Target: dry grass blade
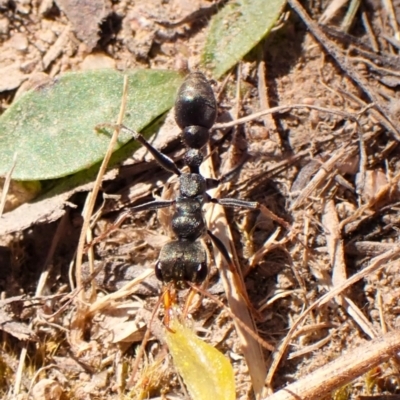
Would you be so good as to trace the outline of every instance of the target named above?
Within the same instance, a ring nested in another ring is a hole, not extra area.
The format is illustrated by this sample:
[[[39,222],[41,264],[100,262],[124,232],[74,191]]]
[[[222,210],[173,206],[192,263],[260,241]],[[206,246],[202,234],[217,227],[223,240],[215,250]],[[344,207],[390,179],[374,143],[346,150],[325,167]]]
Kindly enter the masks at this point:
[[[128,78],[126,75],[124,81],[121,105],[116,127],[111,138],[108,148],[101,165],[92,191],[89,195],[90,197],[88,201],[87,207],[85,207],[84,218],[82,229],[78,244],[76,260],[76,280],[78,289],[82,288],[82,260],[86,237],[90,222],[91,217],[94,209],[95,203],[101,184],[105,172],[116,144],[118,138],[120,127],[122,124],[125,113],[128,90]]]
[[[333,200],[329,200],[325,205],[322,217],[322,223],[324,227],[326,240],[327,240],[328,252],[330,257],[332,270],[332,284],[335,286],[343,282],[347,277],[344,255],[343,242],[340,233],[339,222],[334,202]]]
[[[78,347],[83,343],[83,332],[87,316],[87,307],[84,302],[85,300],[85,294],[82,289],[83,285],[82,270],[82,262],[85,243],[90,225],[90,221],[92,216],[96,200],[104,174],[106,170],[110,159],[115,147],[120,128],[116,128],[113,133],[105,156],[100,167],[92,192],[90,192],[85,206],[84,213],[83,223],[79,238],[76,256],[75,276],[80,299],[77,310],[72,320],[69,338],[71,345]],[[128,78],[125,76],[120,110],[117,123],[119,127],[122,123],[125,112],[128,89]]]
[[[342,7],[344,7],[349,0],[332,0],[329,5],[319,19],[319,23],[321,24],[325,24],[327,23],[334,18]]]
[[[350,28],[353,23],[358,10],[361,4],[361,0],[351,0],[349,7],[343,20],[341,25],[341,29],[345,32],[348,32]]]
[[[237,277],[230,270],[224,257],[215,249],[214,254],[214,258],[220,274],[229,306],[234,315],[253,331],[257,332],[254,321],[240,291],[244,286],[243,281],[241,287],[237,287]],[[258,396],[262,393],[266,372],[266,366],[264,360],[262,349],[259,343],[242,327],[233,319],[242,346],[242,350],[248,366],[254,392]],[[206,214],[207,225],[222,242],[230,254],[231,258],[236,265],[237,275],[241,269],[236,262],[237,258],[233,244],[232,246],[233,241],[223,207],[218,205],[212,205]],[[202,170],[205,176],[214,177],[215,175],[210,157],[202,164]],[[210,191],[210,195],[214,196],[215,192]]]
[[[385,9],[389,18],[390,23],[392,26],[393,31],[394,29],[394,36],[398,41],[400,36],[399,31],[399,26],[397,21],[395,9],[392,1],[390,0],[383,0],[382,2]]]
[[[384,267],[390,268],[395,265],[399,266],[400,247],[396,246],[387,252],[371,260],[371,264],[363,270],[355,274],[351,277],[341,284],[335,287],[315,302],[309,307],[303,313],[292,326],[289,332],[277,351],[273,356],[273,361],[268,373],[266,384],[267,387],[272,387],[272,381],[278,366],[287,350],[289,344],[292,339],[294,334],[298,328],[305,320],[311,311],[327,303],[352,285],[368,275],[373,273]]]
[[[332,334],[330,334],[321,340],[311,345],[305,347],[298,351],[293,352],[292,351],[288,357],[288,360],[293,359],[297,357],[303,356],[313,352],[327,344],[332,340]]]
[[[329,256],[330,256],[332,272],[332,283],[334,287],[346,281],[347,277],[344,247],[339,227],[339,221],[334,202],[333,200],[329,200],[324,208],[324,213],[322,217],[322,222],[325,230],[325,234],[327,242]],[[361,311],[349,297],[344,294],[344,295],[336,297],[336,302],[340,305],[345,308],[348,313],[366,334],[371,338],[376,338],[376,333],[372,325]]]
[[[225,123],[217,123],[213,126],[212,130],[224,129],[234,127],[240,124],[244,124],[248,122],[256,120],[266,115],[278,113],[284,113],[294,109],[311,109],[325,113],[330,114],[337,115],[342,117],[357,122],[357,116],[353,114],[340,110],[326,108],[309,104],[293,104],[291,105],[286,105],[273,107],[265,110],[260,111],[232,121]],[[368,109],[369,109],[369,105],[366,109],[359,112],[362,113]]]
[[[266,74],[266,64],[264,61],[260,61],[258,65],[257,75],[258,77],[258,93],[259,97],[260,109],[270,109],[270,100],[268,97],[267,83],[265,78]],[[282,148],[282,142],[280,136],[278,132],[277,126],[271,114],[269,114],[262,118],[263,123],[267,130],[268,134],[276,144],[278,148]]]
[[[131,295],[135,287],[143,281],[150,276],[154,274],[154,269],[147,269],[143,273],[133,280],[125,285],[117,291],[109,294],[103,297],[92,304],[90,306],[88,310],[89,313],[93,314],[97,312],[106,307],[110,306],[113,302],[117,300]]]

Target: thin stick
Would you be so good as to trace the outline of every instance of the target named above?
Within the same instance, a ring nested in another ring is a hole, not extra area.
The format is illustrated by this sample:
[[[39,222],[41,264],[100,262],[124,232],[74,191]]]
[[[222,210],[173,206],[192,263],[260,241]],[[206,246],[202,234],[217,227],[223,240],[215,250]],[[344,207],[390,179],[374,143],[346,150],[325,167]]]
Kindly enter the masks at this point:
[[[344,355],[322,367],[310,374],[294,383],[287,386],[263,400],[274,400],[321,399],[329,397],[332,391],[347,384],[357,377],[363,374],[386,361],[397,353],[400,349],[400,332],[395,330],[356,348],[348,352]]]
[[[17,155],[15,152],[13,159],[13,163],[9,171],[6,176],[5,183],[4,181],[3,189],[0,202],[0,218],[3,214],[4,210],[10,185],[11,181],[11,178],[16,165],[17,159]]]
[[[88,205],[85,210],[84,219],[77,249],[76,264],[76,270],[75,275],[78,289],[82,288],[82,260],[86,237],[94,207],[101,183],[117,141],[120,129],[125,113],[127,100],[128,86],[128,77],[124,76],[124,81],[122,98],[120,110],[117,122],[106,153],[98,173],[94,186],[93,191],[89,194],[90,198]],[[84,295],[83,290],[81,294],[82,298]]]
[[[273,107],[256,113],[251,114],[245,117],[226,123],[220,123],[213,126],[212,130],[224,129],[232,127],[237,125],[242,124],[258,119],[263,116],[270,114],[287,112],[292,109],[299,109],[304,108],[313,109],[318,111],[340,116],[344,118],[347,118],[356,122],[358,121],[359,113],[354,114],[345,112],[344,111],[321,107],[316,105],[304,104],[298,103],[300,104],[286,105]],[[365,110],[361,110],[361,112],[365,112]]]
[[[397,22],[396,13],[393,4],[394,3],[390,0],[383,0],[382,2],[384,7],[386,10],[388,17],[389,15],[389,20],[393,30],[395,39],[399,40],[400,38],[399,31],[399,27]]]

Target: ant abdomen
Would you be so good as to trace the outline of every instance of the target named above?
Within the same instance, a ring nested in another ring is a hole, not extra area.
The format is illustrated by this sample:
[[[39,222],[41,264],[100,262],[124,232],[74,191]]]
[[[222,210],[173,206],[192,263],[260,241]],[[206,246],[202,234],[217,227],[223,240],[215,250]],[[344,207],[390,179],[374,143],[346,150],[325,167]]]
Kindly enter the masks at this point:
[[[213,90],[209,83],[203,74],[199,72],[191,73],[185,80],[181,87],[180,87],[175,105],[175,118],[178,125],[181,129],[192,127],[199,127],[204,128],[207,130],[211,128],[216,120],[217,112],[217,105]]]

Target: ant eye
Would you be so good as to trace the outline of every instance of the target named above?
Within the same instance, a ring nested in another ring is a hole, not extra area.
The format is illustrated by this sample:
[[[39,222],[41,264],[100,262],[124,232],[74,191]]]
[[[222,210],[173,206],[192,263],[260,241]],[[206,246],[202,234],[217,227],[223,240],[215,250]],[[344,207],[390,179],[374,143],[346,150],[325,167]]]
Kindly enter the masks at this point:
[[[200,283],[204,281],[206,279],[208,272],[207,264],[206,263],[202,263],[198,265],[196,273],[195,282],[196,283]]]
[[[155,266],[155,275],[158,280],[162,281],[164,280],[163,277],[162,269],[160,263],[161,262],[157,262]]]

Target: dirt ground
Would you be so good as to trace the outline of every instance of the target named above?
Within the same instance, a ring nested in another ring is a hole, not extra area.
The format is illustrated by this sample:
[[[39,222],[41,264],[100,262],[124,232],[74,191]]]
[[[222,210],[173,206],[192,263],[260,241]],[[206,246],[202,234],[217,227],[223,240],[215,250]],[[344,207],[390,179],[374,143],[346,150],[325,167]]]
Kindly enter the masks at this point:
[[[373,0],[365,1],[351,19],[344,5],[335,13],[326,2],[305,2],[310,20],[289,5],[274,31],[221,81],[211,81],[219,102],[219,124],[272,107],[285,106],[278,112],[251,119],[247,123],[213,132],[212,159],[218,177],[247,159],[219,195],[260,202],[278,217],[274,220],[256,211],[227,210],[227,217],[247,293],[254,308],[258,336],[276,350],[261,349],[263,368],[270,373],[263,397],[299,380],[303,385],[297,398],[370,399],[385,395],[400,395],[398,352],[400,341],[383,339],[399,327],[399,187],[400,171],[398,117],[399,60],[400,38],[396,20],[400,21],[400,6],[397,1],[385,6]],[[175,182],[140,151],[103,184],[102,193],[121,196],[118,201],[110,197],[91,232],[97,244],[85,254],[82,272],[85,290],[77,294],[73,262],[82,225],[82,214],[87,192],[76,193],[65,206],[66,214],[57,221],[38,223],[28,229],[2,237],[0,251],[1,324],[4,328],[0,358],[0,392],[3,399],[102,399],[189,398],[184,385],[178,375],[163,339],[163,308],[151,316],[162,290],[152,271],[163,243],[168,240],[168,215],[151,212],[136,213],[110,234],[105,234],[127,204],[142,203],[162,194],[162,189]],[[102,68],[198,69],[210,19],[219,9],[209,1],[73,1],[0,0],[0,86],[1,110],[6,110],[16,96],[49,76],[53,78],[66,71]],[[252,368],[243,355],[243,347],[228,306],[214,257],[210,255],[210,273],[206,290],[225,304],[224,308],[208,296],[196,300],[191,312],[193,328],[202,339],[226,355],[234,365],[237,399],[252,398]],[[338,358],[343,363],[313,390],[312,372]],[[162,150],[178,161],[183,154],[180,141],[167,135]],[[134,378],[134,364],[148,325],[150,334]],[[141,281],[129,288],[129,294],[112,299],[105,296],[127,287],[135,278]],[[368,342],[380,353],[368,355]],[[82,19],[84,6],[93,18]],[[346,370],[351,355],[355,368]],[[188,291],[181,292],[180,302],[184,302]],[[382,337],[383,347],[372,341]],[[339,288],[337,293],[329,298],[330,291]]]

